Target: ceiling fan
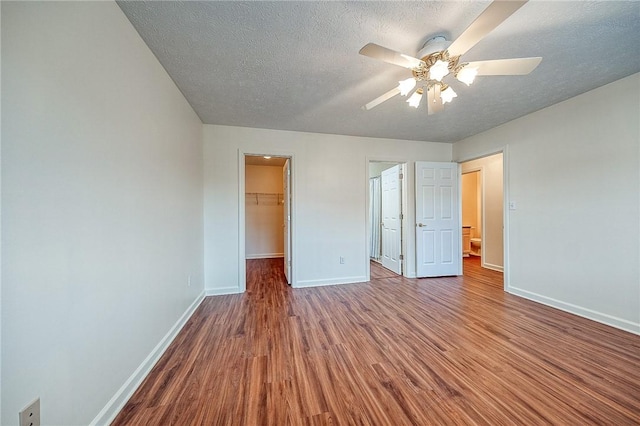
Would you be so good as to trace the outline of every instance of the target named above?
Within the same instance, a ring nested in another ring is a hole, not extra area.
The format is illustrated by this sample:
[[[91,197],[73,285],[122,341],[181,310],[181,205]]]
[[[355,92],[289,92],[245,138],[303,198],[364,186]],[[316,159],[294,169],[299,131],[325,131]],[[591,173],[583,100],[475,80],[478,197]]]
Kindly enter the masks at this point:
[[[444,77],[452,73],[457,80],[469,86],[477,76],[504,75],[526,75],[535,69],[541,61],[541,57],[520,58],[466,62],[461,61],[460,57],[474,46],[489,33],[525,4],[527,0],[522,1],[493,1],[455,41],[449,42],[443,37],[435,37],[427,42],[417,55],[420,59],[371,43],[364,46],[358,53],[366,56],[410,69],[413,76],[400,82],[398,86],[363,106],[363,110],[369,110],[398,94],[405,96],[414,90],[408,101],[409,105],[417,108],[426,90],[429,115],[442,111],[445,103],[452,101],[457,95],[451,86],[443,81]]]

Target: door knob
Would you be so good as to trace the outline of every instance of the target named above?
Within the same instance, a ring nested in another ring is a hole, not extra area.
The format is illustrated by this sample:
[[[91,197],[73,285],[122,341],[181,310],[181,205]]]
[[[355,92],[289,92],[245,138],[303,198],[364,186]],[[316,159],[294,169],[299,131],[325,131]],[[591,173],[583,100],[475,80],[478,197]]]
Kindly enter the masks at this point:
[[[421,223],[418,223],[417,226],[420,227],[425,227],[427,226]]]

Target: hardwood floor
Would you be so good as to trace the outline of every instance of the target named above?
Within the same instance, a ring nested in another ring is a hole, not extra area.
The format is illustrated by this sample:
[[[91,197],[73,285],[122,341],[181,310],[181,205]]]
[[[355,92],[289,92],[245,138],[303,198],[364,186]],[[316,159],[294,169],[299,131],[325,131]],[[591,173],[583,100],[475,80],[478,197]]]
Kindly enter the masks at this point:
[[[370,272],[371,280],[375,280],[385,278],[391,278],[398,277],[399,275],[390,270],[385,268],[379,263],[374,261],[370,261]]]
[[[491,286],[500,289],[504,289],[503,273],[481,267],[481,257],[475,256],[470,256],[462,259],[464,260],[463,267],[463,273],[466,278],[471,280],[475,283]]]
[[[293,290],[284,282],[281,259],[248,261],[247,293],[206,298],[142,385],[121,412],[113,425],[338,425],[543,424],[579,425],[592,424],[625,425],[640,424],[640,337],[504,293],[500,275],[465,260],[465,277],[429,279],[408,279],[400,276],[382,277],[368,283]]]

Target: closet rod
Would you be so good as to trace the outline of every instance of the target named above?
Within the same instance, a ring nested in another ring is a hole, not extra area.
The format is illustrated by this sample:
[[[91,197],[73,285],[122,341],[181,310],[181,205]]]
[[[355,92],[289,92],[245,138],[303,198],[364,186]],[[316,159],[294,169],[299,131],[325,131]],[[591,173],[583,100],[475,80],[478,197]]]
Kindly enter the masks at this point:
[[[278,205],[279,204],[284,204],[284,194],[282,193],[262,193],[250,192],[246,192],[245,194],[245,198],[254,197],[255,197],[255,200],[256,204],[259,204],[259,198],[262,197],[273,198],[277,198]]]
[[[246,192],[245,195],[251,195],[249,196],[258,195],[275,196],[281,196],[284,194],[280,193],[266,193]]]

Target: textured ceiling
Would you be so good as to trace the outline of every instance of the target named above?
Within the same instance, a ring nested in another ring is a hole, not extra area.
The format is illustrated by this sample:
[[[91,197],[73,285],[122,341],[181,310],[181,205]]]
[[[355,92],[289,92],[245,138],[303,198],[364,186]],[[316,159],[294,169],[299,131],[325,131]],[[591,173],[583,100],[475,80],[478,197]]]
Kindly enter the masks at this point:
[[[226,2],[125,1],[118,4],[184,94],[204,123],[287,130],[425,141],[454,142],[626,76],[640,71],[640,1],[550,2],[532,0],[526,4],[461,58],[466,61],[520,57],[543,56],[542,64],[528,76],[479,76],[470,88],[450,78],[458,97],[439,114],[428,116],[424,104],[414,110],[398,95],[370,111],[361,111],[361,106],[396,86],[398,80],[411,77],[408,70],[357,54],[361,47],[371,42],[414,56],[428,39],[441,34],[453,40],[491,3],[486,1],[425,2]]]

